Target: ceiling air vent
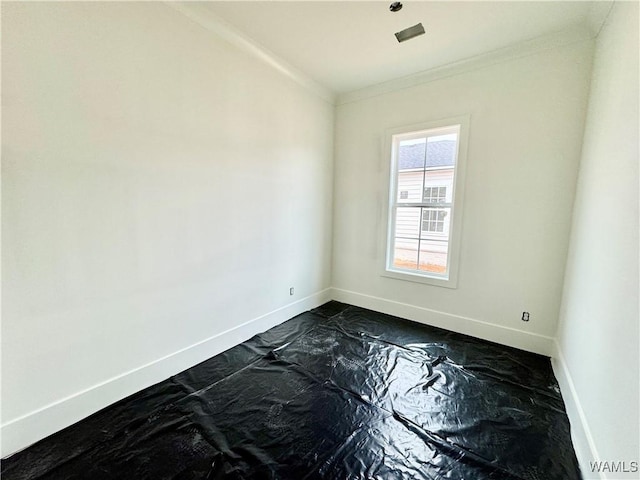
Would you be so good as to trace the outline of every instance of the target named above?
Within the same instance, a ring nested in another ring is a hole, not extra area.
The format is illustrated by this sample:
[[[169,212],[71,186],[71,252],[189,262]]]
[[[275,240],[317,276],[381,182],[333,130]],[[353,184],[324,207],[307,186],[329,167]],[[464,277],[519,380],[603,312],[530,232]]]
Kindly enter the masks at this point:
[[[403,42],[410,39],[425,33],[424,26],[420,23],[419,23],[411,27],[405,29],[399,32],[395,33],[396,39],[397,37],[398,42]]]

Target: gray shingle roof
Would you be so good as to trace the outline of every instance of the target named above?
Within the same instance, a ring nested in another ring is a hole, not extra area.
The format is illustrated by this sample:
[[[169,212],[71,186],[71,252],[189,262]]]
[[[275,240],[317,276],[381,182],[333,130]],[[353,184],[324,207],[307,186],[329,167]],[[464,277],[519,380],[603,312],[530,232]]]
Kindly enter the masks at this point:
[[[427,168],[432,167],[445,167],[454,165],[455,141],[451,140],[440,140],[442,141],[429,142],[427,152]],[[399,150],[399,160],[398,164],[399,170],[416,169],[423,169],[425,160],[425,143],[419,143],[417,144],[401,146]]]

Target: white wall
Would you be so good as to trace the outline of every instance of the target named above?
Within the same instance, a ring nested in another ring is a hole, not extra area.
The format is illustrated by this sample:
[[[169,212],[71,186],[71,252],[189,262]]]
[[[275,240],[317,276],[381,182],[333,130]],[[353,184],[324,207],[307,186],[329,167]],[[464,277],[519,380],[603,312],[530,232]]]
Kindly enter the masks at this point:
[[[182,350],[256,318],[279,322],[320,301],[330,279],[333,130],[333,106],[253,57],[238,50],[163,3],[2,3],[2,192],[3,250],[2,389],[3,455],[109,403],[203,359],[269,325],[263,323],[201,346],[187,358]],[[177,352],[182,361],[152,363]],[[295,286],[295,296],[289,297],[289,286]],[[312,296],[288,309],[288,304]]]
[[[504,62],[485,64],[480,68],[374,96],[347,96],[356,100],[337,106],[336,123],[336,155],[334,189],[334,245],[332,281],[336,298],[550,355],[557,324],[573,201],[587,100],[593,44],[587,40],[516,57]],[[385,129],[465,115],[471,114],[458,289],[447,289],[380,276],[384,260],[384,206],[388,199],[388,154],[382,150]],[[532,313],[529,324],[520,320],[523,310]]]
[[[586,476],[590,478],[588,462],[596,460],[618,462],[640,461],[639,418],[639,294],[638,267],[639,231],[638,186],[639,174],[638,73],[639,63],[638,2],[621,2],[615,4],[597,40],[591,90],[574,212],[558,338],[562,358],[555,371],[561,379],[571,421],[579,435],[574,440]],[[638,478],[638,473],[614,473],[606,478]]]

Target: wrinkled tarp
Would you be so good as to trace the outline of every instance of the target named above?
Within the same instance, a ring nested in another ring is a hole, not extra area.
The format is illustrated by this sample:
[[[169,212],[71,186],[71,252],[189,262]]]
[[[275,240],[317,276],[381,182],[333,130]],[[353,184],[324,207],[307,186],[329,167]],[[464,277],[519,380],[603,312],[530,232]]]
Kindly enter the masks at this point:
[[[446,479],[569,480],[581,478],[571,442],[569,422],[549,358],[332,301],[322,307],[300,315],[190,369],[108,407],[82,421],[2,461],[2,479],[24,479],[317,479]]]

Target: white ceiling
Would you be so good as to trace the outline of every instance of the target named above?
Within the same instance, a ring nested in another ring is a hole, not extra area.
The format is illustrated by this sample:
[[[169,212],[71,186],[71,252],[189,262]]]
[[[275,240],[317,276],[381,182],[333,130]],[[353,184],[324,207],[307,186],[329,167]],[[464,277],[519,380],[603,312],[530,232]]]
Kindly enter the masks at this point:
[[[337,93],[343,93],[434,68],[578,25],[588,23],[593,2],[544,1],[540,2],[511,1],[501,2],[467,1],[405,1],[401,12],[391,13],[388,8],[391,1],[345,1],[341,2],[305,1],[272,1],[206,2],[206,9],[264,48],[270,51],[320,84]],[[394,33],[419,22],[425,26],[426,34],[401,44],[397,42]]]

